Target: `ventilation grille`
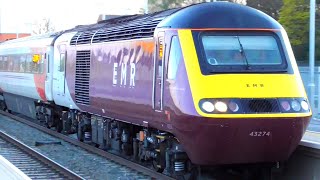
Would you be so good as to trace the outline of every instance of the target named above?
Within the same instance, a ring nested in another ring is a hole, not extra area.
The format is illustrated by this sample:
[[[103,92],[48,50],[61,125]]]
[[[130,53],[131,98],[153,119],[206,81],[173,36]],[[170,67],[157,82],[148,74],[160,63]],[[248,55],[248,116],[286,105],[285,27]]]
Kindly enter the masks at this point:
[[[244,110],[247,113],[279,113],[280,111],[280,109],[278,103],[276,99],[243,99],[241,103],[242,103],[242,107],[245,107]]]
[[[71,45],[87,44],[94,43],[114,41],[123,40],[127,40],[141,38],[153,37],[154,31],[158,24],[166,17],[170,15],[179,10],[180,9],[172,9],[166,11],[145,15],[140,15],[124,16],[108,20],[103,21],[96,24],[84,26],[79,26],[71,30],[78,31],[72,38],[70,44]]]
[[[92,43],[106,42],[110,41],[125,40],[133,39],[142,38],[152,37],[154,32],[155,27],[156,27],[159,22],[160,21],[157,21],[149,23],[147,22],[143,23],[143,22],[131,24],[127,26],[126,25],[122,26],[112,27],[114,28],[109,28],[105,30],[101,30],[99,31],[93,36]]]
[[[122,25],[118,26],[111,27],[88,32],[78,32],[72,39],[70,44],[73,45],[86,44],[90,44],[92,39],[92,43],[108,42],[110,41],[127,40],[141,38],[143,38],[152,37],[155,29],[160,20],[156,20],[158,21],[148,22],[144,22],[126,23]]]
[[[77,51],[76,54],[76,68],[75,87],[75,95],[76,103],[84,105],[90,105],[89,89],[90,71],[90,50],[87,50],[83,51]]]

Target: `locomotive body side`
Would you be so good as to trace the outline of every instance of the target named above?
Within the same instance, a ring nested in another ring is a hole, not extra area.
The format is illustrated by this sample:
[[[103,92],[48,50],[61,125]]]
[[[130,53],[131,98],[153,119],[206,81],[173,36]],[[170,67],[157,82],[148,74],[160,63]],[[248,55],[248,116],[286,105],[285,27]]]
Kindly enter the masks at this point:
[[[132,40],[118,42],[99,43],[90,45],[69,46],[67,50],[68,55],[67,68],[67,82],[73,99],[77,104],[81,110],[95,114],[112,117],[122,120],[128,121],[135,124],[143,124],[142,121],[146,121],[151,122],[153,112],[151,107],[152,85],[152,70],[153,72],[152,62],[154,47],[154,43],[152,38]],[[79,76],[83,77],[84,67],[90,69],[90,78],[88,78],[90,84],[85,84],[86,82],[76,78]],[[88,52],[87,57],[88,66],[80,65],[83,61],[79,55],[84,52]],[[83,93],[79,88],[84,88],[88,87],[88,94]],[[89,101],[83,101],[86,97]]]

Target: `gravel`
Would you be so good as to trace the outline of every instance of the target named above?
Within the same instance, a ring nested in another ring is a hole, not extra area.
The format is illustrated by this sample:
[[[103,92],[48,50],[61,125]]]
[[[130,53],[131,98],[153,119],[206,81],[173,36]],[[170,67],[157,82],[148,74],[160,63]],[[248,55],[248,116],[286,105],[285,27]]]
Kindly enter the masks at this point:
[[[147,179],[151,178],[124,166],[100,156],[89,152],[62,140],[54,137],[43,132],[21,123],[0,114],[0,130],[10,135],[39,152],[86,179],[103,179],[112,180],[116,179],[120,180]],[[35,146],[35,142],[61,142],[61,144],[47,144],[39,146]]]

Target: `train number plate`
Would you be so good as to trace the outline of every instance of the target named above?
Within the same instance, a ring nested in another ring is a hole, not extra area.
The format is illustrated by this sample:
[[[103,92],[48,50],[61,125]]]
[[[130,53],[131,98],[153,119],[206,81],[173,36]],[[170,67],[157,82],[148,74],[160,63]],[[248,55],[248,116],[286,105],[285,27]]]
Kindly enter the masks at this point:
[[[269,131],[254,131],[249,134],[249,135],[253,137],[259,137],[270,136],[271,134],[271,132]]]

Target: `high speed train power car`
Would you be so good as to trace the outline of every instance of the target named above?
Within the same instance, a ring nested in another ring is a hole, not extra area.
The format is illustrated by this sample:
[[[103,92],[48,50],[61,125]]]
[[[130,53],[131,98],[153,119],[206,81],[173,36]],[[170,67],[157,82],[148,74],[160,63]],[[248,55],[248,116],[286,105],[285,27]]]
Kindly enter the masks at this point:
[[[158,172],[167,169],[175,173],[188,173],[193,165],[247,164],[265,162],[276,162],[286,160],[297,146],[308,124],[312,114],[289,40],[283,27],[276,21],[264,13],[246,6],[224,2],[198,4],[178,9],[173,9],[146,15],[123,16],[90,25],[78,26],[72,29],[53,34],[23,38],[0,43],[0,93],[1,109],[20,113],[43,122],[47,127],[55,127],[59,132],[70,133],[77,133],[79,140],[94,143],[104,149],[115,151],[138,160],[151,161]]]

